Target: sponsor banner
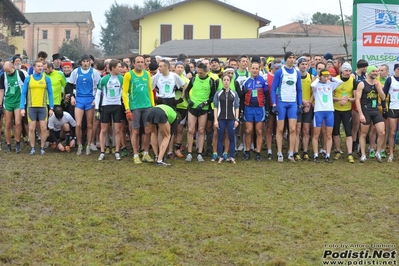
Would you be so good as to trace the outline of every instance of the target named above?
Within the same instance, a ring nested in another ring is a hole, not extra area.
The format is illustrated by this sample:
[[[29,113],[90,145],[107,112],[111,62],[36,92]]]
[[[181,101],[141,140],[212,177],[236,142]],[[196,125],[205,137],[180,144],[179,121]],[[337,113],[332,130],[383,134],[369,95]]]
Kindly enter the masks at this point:
[[[368,3],[361,3],[357,4],[357,12],[355,26],[357,31],[356,44],[356,53],[353,57],[356,61],[360,59],[364,59],[368,61],[370,65],[376,65],[387,64],[390,68],[390,73],[393,74],[393,65],[399,61],[399,29],[398,25],[399,21],[399,1],[398,4],[388,4],[388,5]]]

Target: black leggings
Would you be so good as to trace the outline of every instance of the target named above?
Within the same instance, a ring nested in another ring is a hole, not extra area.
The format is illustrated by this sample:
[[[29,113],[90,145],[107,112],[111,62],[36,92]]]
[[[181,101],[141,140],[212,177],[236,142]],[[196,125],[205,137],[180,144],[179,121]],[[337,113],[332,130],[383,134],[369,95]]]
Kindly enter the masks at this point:
[[[333,136],[337,136],[340,135],[340,128],[341,120],[344,127],[346,137],[351,137],[352,135],[352,112],[351,110],[347,111],[339,111],[335,110],[334,113],[334,119]]]

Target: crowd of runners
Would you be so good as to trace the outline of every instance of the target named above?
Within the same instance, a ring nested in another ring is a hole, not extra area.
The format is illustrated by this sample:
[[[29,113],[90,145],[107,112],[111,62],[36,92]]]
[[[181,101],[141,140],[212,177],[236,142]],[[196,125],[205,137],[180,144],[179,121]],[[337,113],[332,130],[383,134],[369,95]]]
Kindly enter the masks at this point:
[[[374,158],[381,163],[385,157],[388,163],[393,161],[399,113],[399,61],[391,70],[387,64],[375,66],[362,59],[356,62],[356,70],[342,57],[334,58],[332,54],[318,55],[286,53],[283,58],[248,57],[244,55],[222,61],[217,58],[191,59],[182,53],[175,59],[139,55],[133,58],[96,60],[90,55],[82,55],[77,65],[55,53],[51,61],[47,60],[47,52],[40,51],[32,66],[26,68],[20,55],[15,55],[3,64],[0,77],[0,116],[4,134],[3,149],[6,153],[11,152],[21,153],[21,141],[30,146],[29,155],[34,156],[38,144],[40,155],[45,155],[48,150],[90,155],[95,150],[99,155],[98,160],[105,160],[112,153],[116,160],[133,155],[133,163],[154,162],[160,166],[169,166],[174,159],[203,162],[207,156],[210,161],[236,163],[239,155],[241,160],[276,160],[325,162],[330,163],[343,157],[350,163],[354,163],[357,157],[362,164],[369,158]],[[283,154],[284,147],[288,153]]]

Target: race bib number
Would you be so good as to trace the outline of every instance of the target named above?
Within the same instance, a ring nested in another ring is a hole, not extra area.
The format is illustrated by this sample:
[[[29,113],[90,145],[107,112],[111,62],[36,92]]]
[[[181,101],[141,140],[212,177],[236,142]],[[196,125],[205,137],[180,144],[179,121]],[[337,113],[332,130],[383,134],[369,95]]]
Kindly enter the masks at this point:
[[[165,92],[168,93],[170,92],[170,88],[169,84],[165,84]]]
[[[377,106],[377,100],[372,100],[372,108],[376,108]]]
[[[323,103],[327,103],[328,101],[328,95],[323,95],[322,99]]]
[[[258,91],[256,90],[252,90],[252,97],[257,97],[258,95]]]

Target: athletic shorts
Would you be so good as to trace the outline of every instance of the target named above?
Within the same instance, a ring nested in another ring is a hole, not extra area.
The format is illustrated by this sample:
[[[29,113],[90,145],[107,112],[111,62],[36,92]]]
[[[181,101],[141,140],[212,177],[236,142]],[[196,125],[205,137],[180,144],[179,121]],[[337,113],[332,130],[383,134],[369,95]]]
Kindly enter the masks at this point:
[[[277,101],[277,109],[278,111],[277,120],[285,120],[285,119],[287,115],[288,119],[297,119],[297,109],[298,107],[296,102],[283,102],[279,101],[278,103]]]
[[[180,124],[183,124],[183,126],[186,122],[187,113],[187,109],[185,109],[177,108],[176,110],[180,115]]]
[[[363,124],[366,125],[370,125],[371,120],[375,126],[378,122],[382,122],[384,121],[383,118],[378,109],[374,109],[370,110],[371,109],[362,108],[363,115],[365,116],[366,121],[367,122]]]
[[[333,136],[339,136],[340,134],[340,127],[342,121],[346,137],[351,137],[352,135],[352,127],[353,123],[352,118],[352,110],[344,111],[339,111],[335,110],[334,115],[334,119]]]
[[[244,109],[244,121],[247,122],[254,122],[256,123],[265,121],[265,111],[264,107],[259,107],[245,106]]]
[[[14,102],[16,103],[9,102],[6,100],[4,100],[3,105],[3,106],[6,111],[13,112],[15,110],[20,109],[20,102]]]
[[[152,124],[156,124],[160,123],[163,124],[168,122],[168,119],[166,114],[164,110],[160,108],[152,108],[148,113],[146,120],[147,122]]]
[[[333,127],[334,125],[334,112],[332,111],[319,111],[314,113],[314,118],[313,123],[314,127],[321,127],[323,123],[324,120],[326,127]]]
[[[140,121],[142,121],[142,125],[145,127],[149,126],[148,125],[147,122],[147,118],[148,114],[151,109],[152,108],[142,108],[138,109],[132,110],[133,115],[132,128],[135,129],[139,129],[140,127]]]
[[[300,115],[297,115],[297,123],[306,123],[310,124],[312,121],[314,115],[313,108],[314,107],[310,107],[310,108],[309,112],[305,113],[302,112]]]
[[[84,111],[90,110],[90,109],[94,108],[94,105],[92,104],[94,100],[94,97],[76,97],[76,105],[75,107]]]
[[[120,105],[105,105],[107,106],[103,106],[102,109],[100,119],[101,123],[109,123],[113,121],[115,123],[121,123],[123,113],[120,111],[122,110]]]
[[[388,118],[399,118],[399,110],[395,109],[397,110],[392,109],[388,109]]]
[[[191,114],[196,117],[198,117],[208,114],[208,110],[198,110],[194,108],[190,108],[189,107],[188,112]]]
[[[28,122],[35,121],[47,121],[47,114],[48,116],[47,108],[45,107],[28,107],[27,110]]]

